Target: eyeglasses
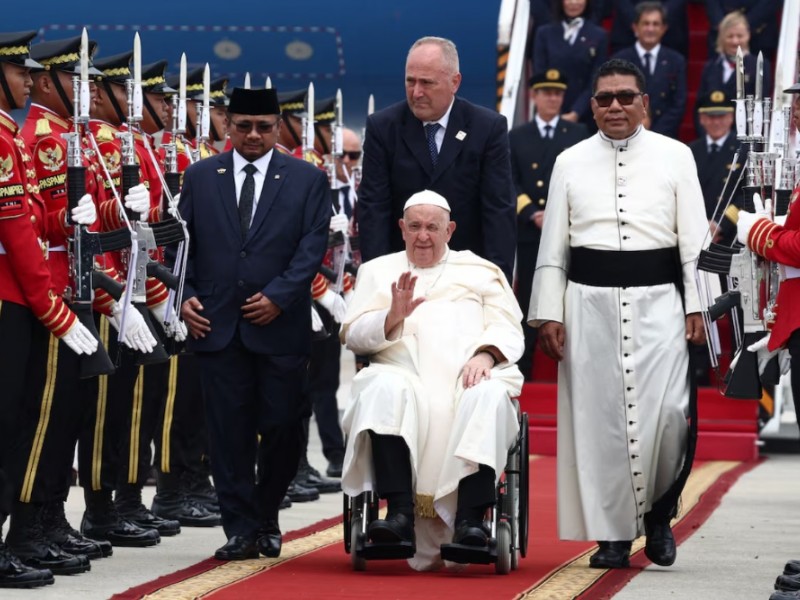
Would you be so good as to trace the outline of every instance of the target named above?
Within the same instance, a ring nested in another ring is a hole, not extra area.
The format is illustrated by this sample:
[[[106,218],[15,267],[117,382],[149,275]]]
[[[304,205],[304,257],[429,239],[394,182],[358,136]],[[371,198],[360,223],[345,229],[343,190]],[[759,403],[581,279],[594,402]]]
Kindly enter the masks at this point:
[[[362,152],[360,151],[343,151],[342,156],[348,158],[352,161],[357,161],[361,158]]]
[[[614,100],[616,99],[621,106],[627,106],[632,105],[636,97],[643,95],[643,92],[626,92],[610,93],[600,93],[593,96],[599,107],[610,107]]]
[[[248,134],[251,132],[254,126],[258,134],[267,134],[271,133],[278,123],[278,121],[273,122],[259,121],[254,122],[246,120],[242,121],[231,121],[231,122],[239,133]]]

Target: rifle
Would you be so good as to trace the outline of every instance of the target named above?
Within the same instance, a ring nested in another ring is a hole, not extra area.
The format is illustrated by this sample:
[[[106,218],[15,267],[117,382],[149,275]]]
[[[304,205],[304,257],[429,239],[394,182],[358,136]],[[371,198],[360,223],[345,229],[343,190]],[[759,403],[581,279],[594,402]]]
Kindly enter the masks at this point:
[[[95,267],[94,257],[107,251],[126,247],[131,241],[126,231],[120,236],[117,232],[99,233],[89,232],[86,226],[71,222],[71,212],[86,193],[85,183],[86,169],[83,165],[81,142],[83,132],[89,119],[90,96],[88,74],[88,37],[84,28],[82,36],[80,63],[80,76],[73,77],[73,132],[64,135],[67,142],[67,222],[75,226],[68,240],[68,251],[70,274],[70,284],[66,291],[70,307],[82,323],[98,341],[98,351],[92,354],[80,356],[80,378],[112,374],[115,370],[114,365],[102,343],[94,322],[92,306],[95,288],[103,289],[117,301],[123,293],[122,285]]]

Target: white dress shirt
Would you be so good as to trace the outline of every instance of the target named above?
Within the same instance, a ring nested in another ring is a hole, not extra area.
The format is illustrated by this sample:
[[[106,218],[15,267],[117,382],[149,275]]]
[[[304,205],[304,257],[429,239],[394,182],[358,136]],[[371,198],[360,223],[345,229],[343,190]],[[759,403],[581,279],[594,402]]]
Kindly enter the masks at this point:
[[[548,124],[552,128],[550,134],[554,135],[557,124],[559,120],[559,116],[557,115],[549,121],[545,121],[537,114],[535,118],[540,134],[543,139],[549,137],[545,128]]]
[[[273,149],[266,154],[251,163],[258,169],[254,174],[254,183],[255,181],[253,208],[253,216],[256,211],[266,175],[272,155]],[[234,175],[237,203],[238,206],[241,190],[247,174],[244,170],[245,165],[252,164],[234,149],[233,154]]]
[[[437,121],[423,121],[423,127],[429,124],[438,123],[440,126],[435,135],[435,140],[437,147],[437,151],[441,152],[443,141],[449,120],[449,118],[455,98],[454,97],[445,114]]]
[[[647,75],[651,75],[654,73],[655,67],[660,49],[661,44],[660,43],[650,50],[649,51],[643,48],[638,41],[635,44],[635,48],[640,60],[640,64],[643,65],[645,64],[645,53],[649,52],[651,56],[650,67],[650,71]]]

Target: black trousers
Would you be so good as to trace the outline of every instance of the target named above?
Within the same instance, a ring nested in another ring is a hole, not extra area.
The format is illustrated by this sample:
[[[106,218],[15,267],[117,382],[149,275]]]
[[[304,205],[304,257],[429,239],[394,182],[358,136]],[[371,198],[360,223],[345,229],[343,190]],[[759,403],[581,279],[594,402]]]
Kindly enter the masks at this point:
[[[343,434],[339,421],[338,405],[336,396],[339,386],[341,343],[339,339],[340,326],[324,308],[317,306],[318,311],[326,330],[331,334],[323,340],[313,341],[309,362],[308,401],[312,407],[316,419],[324,456],[329,460],[342,459],[345,451]],[[305,440],[304,457],[307,450],[309,420],[304,422]]]
[[[796,329],[792,333],[788,341],[787,346],[791,356],[791,385],[797,421],[800,426],[800,329]]]
[[[4,522],[10,511],[16,491],[9,473],[9,458],[17,440],[17,434],[24,403],[24,395],[28,382],[28,366],[32,350],[45,341],[46,337],[38,333],[40,325],[38,321],[27,307],[7,301],[0,301],[0,383],[0,441],[0,523]]]
[[[237,337],[221,351],[196,353],[202,383],[207,417],[208,436],[212,470],[226,536],[251,535],[267,522],[277,522],[279,505],[297,469],[303,446],[303,421],[310,413],[306,394],[308,355],[264,355],[250,352]]]
[[[24,410],[19,422],[18,437],[11,460],[14,482],[18,487],[17,500],[27,503],[40,503],[66,500],[71,484],[71,470],[75,448],[86,412],[90,409],[91,394],[94,387],[91,380],[80,379],[81,357],[39,324],[35,336],[37,342],[31,354],[29,384],[26,390]]]
[[[523,314],[522,325],[524,337],[524,351],[517,364],[526,381],[532,380],[533,362],[538,334],[538,329],[532,327],[527,324],[527,317],[539,244],[535,243],[522,243],[517,245],[517,273],[516,296]]]
[[[199,370],[196,357],[191,354],[183,353],[171,357],[168,367],[166,389],[159,411],[159,418],[154,439],[156,455],[155,466],[160,472],[178,475],[185,472],[205,472],[206,467],[204,462],[207,455],[207,436],[205,422],[205,414]]]

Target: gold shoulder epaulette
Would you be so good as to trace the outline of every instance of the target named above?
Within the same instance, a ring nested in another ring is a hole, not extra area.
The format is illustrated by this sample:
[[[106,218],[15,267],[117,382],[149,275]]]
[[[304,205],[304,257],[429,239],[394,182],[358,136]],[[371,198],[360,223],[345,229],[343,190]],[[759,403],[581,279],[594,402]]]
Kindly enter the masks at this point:
[[[109,126],[105,125],[101,125],[98,131],[96,138],[98,142],[112,141],[114,138],[113,132]]]
[[[44,118],[39,118],[36,123],[35,134],[37,136],[44,136],[52,134],[52,130],[50,124],[48,120]]]

